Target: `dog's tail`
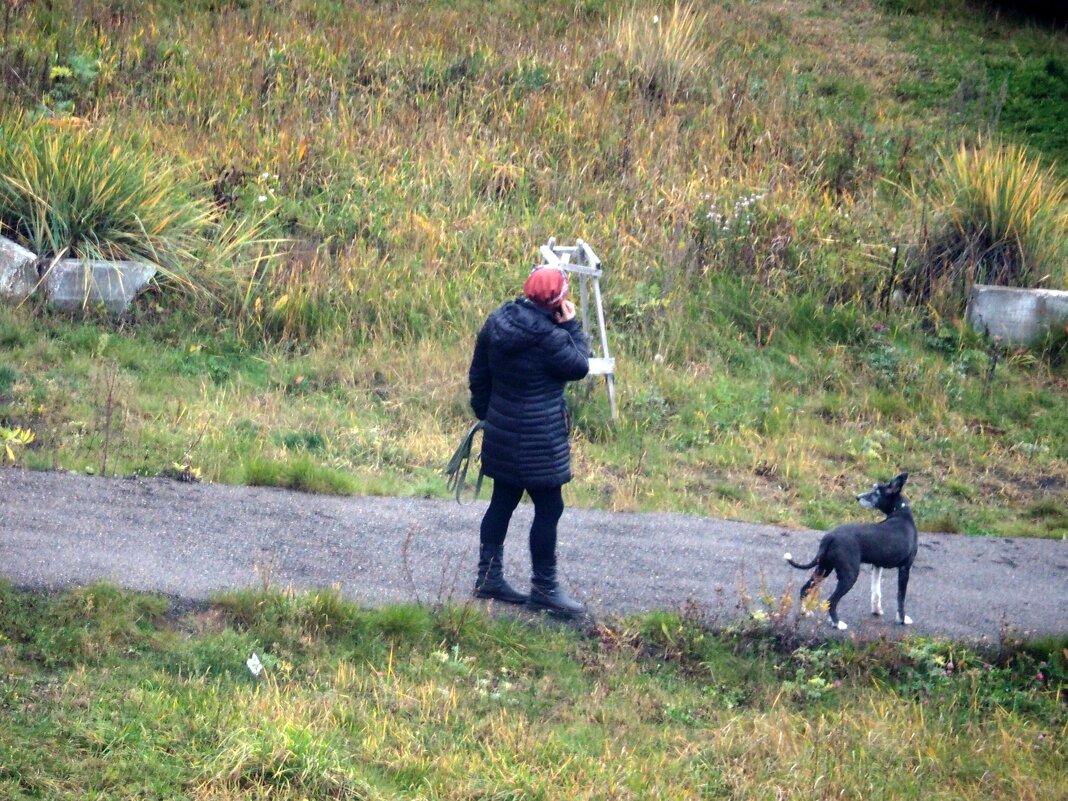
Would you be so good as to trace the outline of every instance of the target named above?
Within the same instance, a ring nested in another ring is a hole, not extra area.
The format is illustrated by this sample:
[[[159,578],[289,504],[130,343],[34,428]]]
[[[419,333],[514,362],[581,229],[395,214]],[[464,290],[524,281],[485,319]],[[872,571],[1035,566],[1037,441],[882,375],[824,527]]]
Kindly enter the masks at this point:
[[[789,553],[785,553],[783,558],[787,563],[796,568],[806,570],[814,567],[818,564],[824,553],[825,547],[822,541],[815,557],[810,563],[802,564],[794,561],[792,555]]]

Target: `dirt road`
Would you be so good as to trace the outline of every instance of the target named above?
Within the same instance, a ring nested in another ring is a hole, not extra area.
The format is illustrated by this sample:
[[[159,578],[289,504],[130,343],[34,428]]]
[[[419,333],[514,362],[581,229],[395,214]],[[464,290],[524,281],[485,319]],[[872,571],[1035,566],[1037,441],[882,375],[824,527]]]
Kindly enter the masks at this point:
[[[485,502],[462,506],[450,501],[405,498],[325,497],[274,489],[179,483],[164,479],[104,479],[65,473],[0,469],[0,575],[21,586],[55,589],[106,578],[132,589],[159,592],[185,599],[202,600],[221,590],[269,583],[300,588],[338,586],[345,595],[369,605],[409,602],[466,601],[473,578],[478,526]],[[784,550],[803,560],[814,554],[819,532],[670,514],[626,514],[568,508],[561,523],[559,554],[562,582],[598,616],[658,609],[677,609],[692,600],[724,619],[739,615],[738,600],[745,593],[758,599],[763,585],[773,593],[796,592],[805,575],[782,562]],[[1068,633],[1068,541],[921,534],[921,546],[912,575],[907,608],[915,623],[907,632],[993,642],[1005,625],[1023,634]],[[867,572],[839,608],[850,630],[840,635],[817,621],[805,622],[832,636],[900,636],[905,629],[893,623],[894,571],[884,575],[885,619],[870,616]],[[529,564],[525,542],[532,509],[524,503],[513,522],[506,558],[508,575],[525,588]]]

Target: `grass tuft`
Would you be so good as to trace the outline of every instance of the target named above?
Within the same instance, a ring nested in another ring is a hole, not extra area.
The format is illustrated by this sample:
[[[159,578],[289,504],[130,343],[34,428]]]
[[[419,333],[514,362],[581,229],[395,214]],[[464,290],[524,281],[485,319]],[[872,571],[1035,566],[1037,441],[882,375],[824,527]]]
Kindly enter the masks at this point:
[[[1068,206],[1068,181],[1059,178],[1052,167],[1046,168],[1021,145],[999,145],[988,142],[974,147],[963,145],[951,154],[943,155],[933,189],[941,218],[922,246],[921,260],[915,278],[919,297],[931,298],[947,312],[962,309],[971,285],[977,283],[1024,287],[1068,288]]]
[[[306,456],[297,456],[285,461],[254,458],[246,462],[244,466],[246,484],[253,486],[273,486],[313,493],[340,495],[354,494],[357,490],[357,485],[352,476],[341,471],[319,465]]]
[[[615,25],[615,43],[620,56],[640,91],[649,98],[671,103],[700,87],[704,73],[707,56],[702,47],[701,38],[708,15],[697,10],[693,5],[676,1],[670,11],[661,15],[655,6],[633,4],[622,12]]]

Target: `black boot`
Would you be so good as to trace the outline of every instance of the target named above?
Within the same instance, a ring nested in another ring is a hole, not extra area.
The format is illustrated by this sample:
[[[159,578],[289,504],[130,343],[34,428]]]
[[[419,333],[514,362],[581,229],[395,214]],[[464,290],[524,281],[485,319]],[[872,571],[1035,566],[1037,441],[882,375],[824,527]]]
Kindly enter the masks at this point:
[[[480,544],[480,555],[474,591],[474,597],[492,599],[508,603],[521,604],[528,602],[528,596],[516,590],[503,578],[503,545],[496,545]]]
[[[585,612],[585,607],[579,602],[571,598],[559,588],[555,561],[534,563],[532,567],[532,588],[530,597],[527,603],[530,608],[547,611],[552,614],[563,617],[573,617]]]

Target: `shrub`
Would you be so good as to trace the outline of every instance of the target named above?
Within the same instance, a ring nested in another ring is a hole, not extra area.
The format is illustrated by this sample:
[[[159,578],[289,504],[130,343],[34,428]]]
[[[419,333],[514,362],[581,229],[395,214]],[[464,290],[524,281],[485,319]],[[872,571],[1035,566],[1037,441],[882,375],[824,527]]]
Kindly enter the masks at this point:
[[[177,170],[146,151],[120,139],[106,129],[52,126],[44,122],[27,123],[20,118],[0,123],[0,230],[20,241],[43,258],[130,259],[151,262],[165,275],[180,279],[213,215],[209,204],[197,198]]]
[[[699,40],[700,33],[705,23],[706,15],[695,11],[693,7],[676,2],[671,12],[662,18],[651,9],[634,5],[623,13],[615,26],[615,42],[621,58],[644,93],[651,98],[673,101],[693,88],[701,74],[704,56]]]
[[[973,282],[1025,287],[1045,285],[1064,287],[1068,278],[1064,265],[1068,252],[1068,212],[1064,206],[1068,183],[1057,178],[1052,168],[1044,168],[1020,145],[997,146],[987,143],[975,147],[961,146],[954,154],[944,155],[932,189],[939,219],[921,245],[921,257],[913,275],[919,297],[956,312],[962,307]]]

